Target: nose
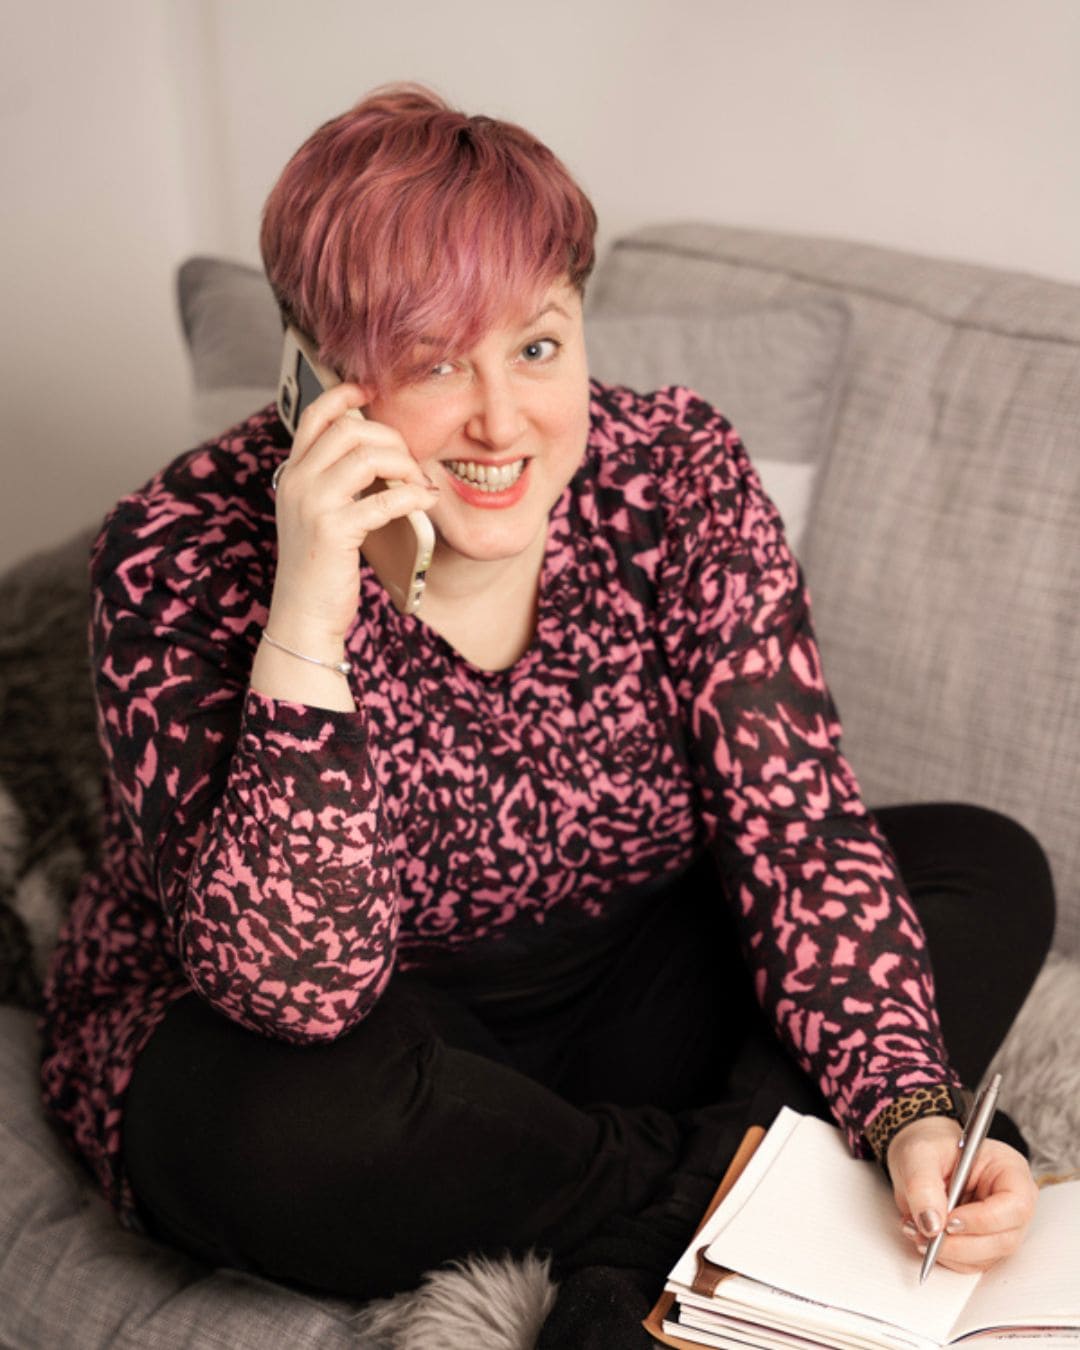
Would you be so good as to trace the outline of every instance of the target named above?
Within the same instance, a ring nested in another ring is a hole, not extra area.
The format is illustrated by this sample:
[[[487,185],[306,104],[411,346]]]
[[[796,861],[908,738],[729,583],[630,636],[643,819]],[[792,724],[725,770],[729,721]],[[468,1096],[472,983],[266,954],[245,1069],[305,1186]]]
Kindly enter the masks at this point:
[[[510,449],[522,436],[526,428],[526,419],[520,396],[509,373],[499,372],[478,377],[474,384],[475,400],[466,428],[470,438],[496,451]]]

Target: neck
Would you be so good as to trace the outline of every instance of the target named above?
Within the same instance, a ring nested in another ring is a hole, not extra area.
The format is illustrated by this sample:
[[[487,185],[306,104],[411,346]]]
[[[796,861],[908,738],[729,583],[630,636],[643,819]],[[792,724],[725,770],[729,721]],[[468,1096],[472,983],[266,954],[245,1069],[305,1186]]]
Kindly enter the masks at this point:
[[[419,612],[419,618],[451,644],[462,656],[483,669],[498,670],[511,666],[530,645],[536,628],[540,579],[546,544],[546,529],[523,555],[485,563],[452,554],[441,558],[437,548]]]
[[[541,531],[525,551],[510,558],[487,561],[469,559],[443,547],[441,541],[437,542],[426,585],[423,605],[449,609],[483,603],[495,598],[526,593],[534,597],[538,585],[546,548],[547,529]]]

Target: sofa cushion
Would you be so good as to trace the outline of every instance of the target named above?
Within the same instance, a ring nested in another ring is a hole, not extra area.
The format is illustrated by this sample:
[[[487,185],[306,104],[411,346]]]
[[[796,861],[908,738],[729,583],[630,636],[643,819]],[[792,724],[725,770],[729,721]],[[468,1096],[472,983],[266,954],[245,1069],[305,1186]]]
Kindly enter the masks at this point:
[[[191,356],[195,385],[201,389],[218,389],[231,386],[273,386],[280,361],[282,326],[277,306],[264,273],[256,267],[211,257],[194,257],[185,261],[177,271],[177,293],[183,330]]]
[[[38,1084],[38,1048],[33,1015],[21,1010],[0,1006],[0,1156],[3,1166],[0,1206],[0,1345],[72,1350],[175,1350],[180,1346],[244,1350],[356,1347],[352,1329],[359,1307],[339,1300],[317,1299],[238,1272],[210,1270],[149,1239],[121,1229],[79,1164],[65,1153],[41,1111]]]
[[[846,387],[804,554],[826,674],[844,722],[845,745],[867,799],[883,805],[904,800],[962,799],[986,805],[1017,818],[1040,839],[1053,865],[1059,903],[1056,949],[1080,956],[1080,709],[1080,441],[1080,286],[865,245],[718,226],[681,224],[650,227],[619,241],[593,284],[596,312],[624,316],[672,312],[709,316],[823,298],[841,299],[851,312]]]
[[[717,319],[671,315],[614,317],[590,313],[585,326],[590,370],[599,379],[647,391],[672,384],[686,384],[722,411],[742,434],[765,488],[780,510],[790,545],[799,553],[812,509],[815,486],[832,440],[837,402],[842,387],[848,316],[842,303],[816,300],[807,304],[774,306]]]
[[[281,357],[282,327],[278,309],[263,271],[255,267],[212,257],[196,257],[186,260],[177,272],[177,294],[182,324],[191,359],[194,386],[193,415],[197,435],[208,439],[273,400]]]

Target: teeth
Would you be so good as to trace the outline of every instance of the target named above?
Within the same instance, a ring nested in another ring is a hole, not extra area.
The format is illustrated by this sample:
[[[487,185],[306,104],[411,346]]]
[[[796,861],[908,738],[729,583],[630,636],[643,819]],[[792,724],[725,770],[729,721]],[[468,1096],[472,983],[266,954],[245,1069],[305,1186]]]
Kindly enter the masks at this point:
[[[526,461],[522,459],[510,464],[498,467],[470,461],[457,460],[444,462],[447,469],[461,480],[466,481],[486,492],[494,492],[505,491],[517,481],[524,469]]]

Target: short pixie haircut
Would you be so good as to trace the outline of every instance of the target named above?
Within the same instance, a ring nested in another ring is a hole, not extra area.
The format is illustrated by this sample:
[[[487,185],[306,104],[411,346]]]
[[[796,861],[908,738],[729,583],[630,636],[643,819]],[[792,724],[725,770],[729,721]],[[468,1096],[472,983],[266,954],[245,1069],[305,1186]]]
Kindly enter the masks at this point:
[[[542,293],[562,279],[582,293],[594,261],[595,213],[590,201],[552,151],[519,126],[483,116],[466,116],[420,85],[394,85],[379,90],[316,131],[291,159],[266,202],[260,238],[265,268],[284,318],[316,341],[323,361],[345,378],[382,390],[420,373],[423,367],[464,352],[508,315],[531,312]],[[426,361],[416,360],[421,340],[429,352]]]

